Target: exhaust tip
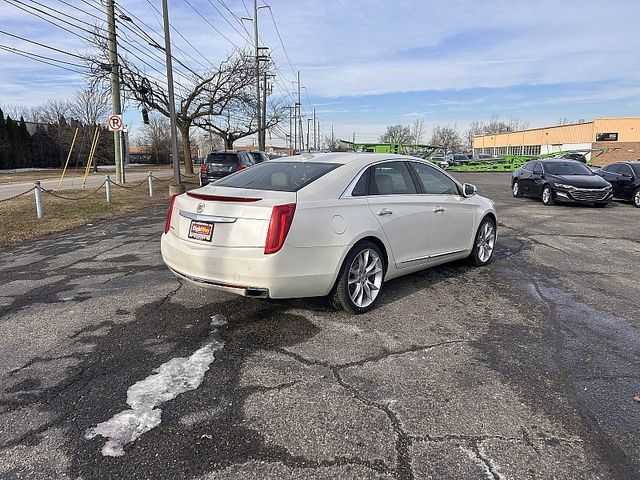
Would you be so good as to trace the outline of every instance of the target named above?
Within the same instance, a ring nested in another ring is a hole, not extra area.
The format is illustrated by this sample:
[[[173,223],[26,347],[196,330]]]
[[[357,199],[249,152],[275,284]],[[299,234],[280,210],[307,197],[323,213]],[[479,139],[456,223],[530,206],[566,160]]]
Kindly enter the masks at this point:
[[[268,290],[264,289],[258,289],[248,288],[250,289],[246,289],[246,295],[247,297],[256,298],[268,298],[269,294]]]

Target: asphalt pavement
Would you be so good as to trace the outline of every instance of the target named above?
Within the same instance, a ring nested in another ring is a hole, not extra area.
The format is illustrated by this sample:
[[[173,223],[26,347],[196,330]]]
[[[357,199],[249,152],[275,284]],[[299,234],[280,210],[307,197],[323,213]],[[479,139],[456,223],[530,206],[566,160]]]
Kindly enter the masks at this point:
[[[480,269],[458,262],[387,282],[379,308],[359,317],[332,310],[324,299],[269,301],[243,298],[183,284],[164,268],[158,247],[166,209],[156,207],[136,216],[95,224],[0,252],[0,326],[0,478],[188,479],[629,479],[640,478],[640,404],[632,398],[640,393],[640,285],[637,278],[640,261],[640,209],[619,202],[605,209],[565,206],[544,207],[538,200],[511,198],[508,174],[458,174],[498,204],[499,236],[494,263]]]

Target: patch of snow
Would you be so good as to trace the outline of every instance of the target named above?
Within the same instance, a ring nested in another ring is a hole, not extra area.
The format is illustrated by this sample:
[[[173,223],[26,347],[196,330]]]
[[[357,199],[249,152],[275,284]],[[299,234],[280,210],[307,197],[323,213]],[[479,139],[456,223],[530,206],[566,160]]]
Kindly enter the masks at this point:
[[[108,440],[101,450],[104,456],[121,456],[125,454],[124,446],[133,442],[146,432],[158,426],[161,422],[161,409],[157,407],[183,393],[198,388],[215,357],[215,352],[225,344],[216,340],[212,340],[188,357],[173,358],[156,369],[155,373],[131,386],[127,392],[127,403],[131,408],[115,415],[107,421],[100,423],[86,431],[85,438],[90,439],[100,435]]]

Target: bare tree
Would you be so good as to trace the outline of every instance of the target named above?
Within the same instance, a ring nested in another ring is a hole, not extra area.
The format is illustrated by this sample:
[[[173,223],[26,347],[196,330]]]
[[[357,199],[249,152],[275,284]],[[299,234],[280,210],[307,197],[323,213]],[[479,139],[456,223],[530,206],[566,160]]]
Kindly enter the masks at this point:
[[[257,133],[256,102],[250,93],[247,95],[234,99],[227,103],[225,110],[216,115],[198,118],[194,123],[204,130],[218,136],[223,140],[225,149],[232,149],[235,141]],[[285,114],[285,110],[279,103],[273,102],[269,102],[267,106],[267,113],[266,122],[263,128],[268,129],[274,127],[284,119]]]
[[[89,82],[82,88],[77,90],[71,98],[69,102],[69,112],[73,118],[88,126],[95,125],[105,122],[107,117],[111,110],[111,100],[110,91],[105,88],[103,84],[96,82]]]
[[[433,129],[432,133],[431,144],[435,146],[439,146],[443,150],[445,154],[458,151],[461,149],[462,143],[458,132],[456,126],[444,125],[436,125]]]
[[[412,134],[411,127],[398,124],[398,125],[387,126],[385,132],[379,138],[380,143],[400,144],[407,145],[412,143]]]
[[[171,148],[171,140],[169,119],[160,115],[149,115],[149,123],[141,127],[136,139],[136,143],[141,147],[150,148],[152,157],[156,164],[161,163],[169,163]]]
[[[255,85],[255,59],[250,55],[236,51],[211,70],[200,74],[194,73],[189,77],[181,77],[176,84],[176,95],[179,100],[176,110],[176,124],[180,133],[186,173],[193,173],[193,164],[191,156],[190,130],[197,120],[201,120],[211,115],[223,115],[232,101],[244,98],[250,94],[250,87]],[[148,79],[140,67],[127,57],[119,54],[121,84],[130,97],[169,118],[169,102],[166,87]],[[93,42],[101,50],[98,56],[89,62],[95,79],[107,80],[107,73],[99,69],[99,59],[108,56],[108,46],[102,37],[96,35]]]
[[[413,123],[411,127],[411,131],[412,143],[417,144],[421,144],[423,140],[424,128],[424,118],[416,118]]]
[[[484,126],[483,122],[473,121],[470,125],[468,130],[464,133],[464,139],[465,147],[467,151],[473,151],[473,141],[474,137],[480,135],[484,134]]]

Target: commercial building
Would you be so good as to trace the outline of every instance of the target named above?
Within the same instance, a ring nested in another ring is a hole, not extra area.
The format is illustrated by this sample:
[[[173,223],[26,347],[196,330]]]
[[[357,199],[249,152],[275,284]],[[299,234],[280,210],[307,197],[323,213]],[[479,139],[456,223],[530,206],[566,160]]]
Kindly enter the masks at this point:
[[[640,159],[640,117],[631,117],[627,118],[597,118],[589,122],[554,126],[497,134],[477,136],[473,139],[474,155],[483,154],[496,155],[526,155],[535,156],[563,152],[576,152],[584,153],[589,161],[596,165],[603,165],[617,161],[626,161]]]

